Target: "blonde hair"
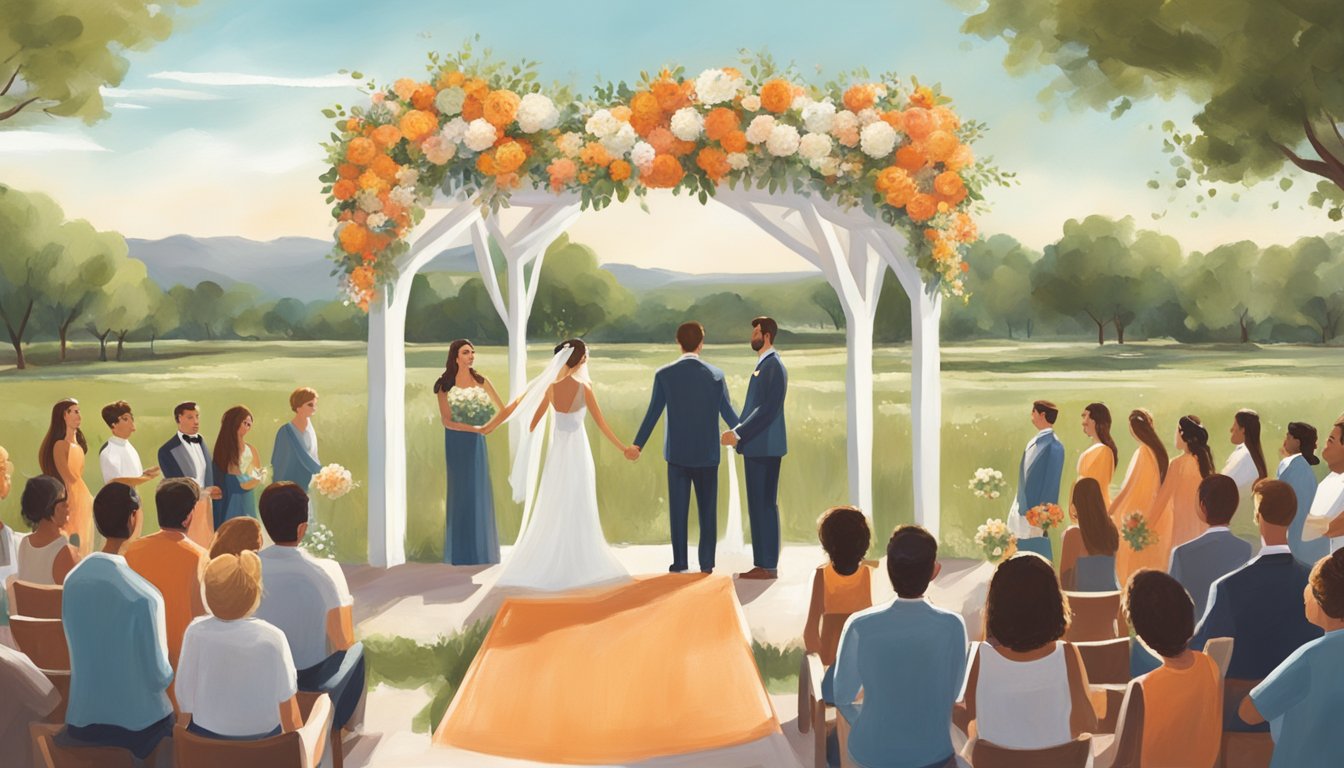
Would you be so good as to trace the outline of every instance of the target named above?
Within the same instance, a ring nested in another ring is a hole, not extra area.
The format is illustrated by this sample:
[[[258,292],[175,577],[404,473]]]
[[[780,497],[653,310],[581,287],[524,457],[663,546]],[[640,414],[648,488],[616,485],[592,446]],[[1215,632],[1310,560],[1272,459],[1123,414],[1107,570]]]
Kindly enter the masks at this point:
[[[10,458],[9,452],[2,446],[0,446],[0,471],[6,471],[10,473],[14,472],[14,466]]]
[[[300,387],[290,395],[289,402],[292,411],[296,411],[302,406],[314,400],[318,397],[318,393],[314,389],[307,387]]]
[[[211,560],[206,567],[203,576],[204,594],[207,607],[216,618],[227,621],[238,620],[251,615],[259,606],[262,595],[262,580],[261,561],[254,552],[245,551],[239,555],[225,554]]]
[[[261,549],[263,542],[261,525],[256,519],[249,517],[237,517],[227,521],[216,530],[209,552],[211,559],[227,554],[237,556],[247,551],[255,552]]]

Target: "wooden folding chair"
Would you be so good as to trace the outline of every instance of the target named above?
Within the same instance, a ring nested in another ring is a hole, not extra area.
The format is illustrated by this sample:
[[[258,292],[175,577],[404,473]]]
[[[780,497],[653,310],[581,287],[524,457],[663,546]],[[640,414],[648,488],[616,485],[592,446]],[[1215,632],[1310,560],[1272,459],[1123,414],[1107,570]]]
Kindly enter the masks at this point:
[[[1088,642],[1108,640],[1121,637],[1125,634],[1122,630],[1120,618],[1120,608],[1121,594],[1118,590],[1111,592],[1065,592],[1072,614],[1071,623],[1063,639],[1070,642]]]
[[[61,619],[63,587],[59,585],[42,585],[15,579],[8,582],[7,588],[11,615],[20,615],[34,618]]]
[[[69,747],[56,744],[55,738],[64,728],[63,724],[41,723],[33,723],[30,727],[30,735],[35,768],[135,768],[135,759],[129,750],[111,747]]]
[[[1129,668],[1130,642],[1128,638],[1119,638],[1111,640],[1073,643],[1080,653],[1087,674],[1092,702],[1098,718],[1097,734],[1114,733],[1130,675]]]
[[[1092,734],[1083,734],[1069,743],[1055,747],[1033,750],[1008,749],[980,739],[972,747],[971,763],[975,768],[1086,768],[1091,760]]]
[[[176,765],[194,768],[233,768],[238,765],[253,768],[317,768],[330,738],[333,711],[330,699],[325,693],[311,694],[299,693],[299,704],[304,723],[298,730],[262,739],[250,741],[235,741],[209,738],[194,734],[187,730],[191,719],[189,715],[180,716],[173,737]]]
[[[817,653],[807,653],[802,660],[799,675],[799,694],[798,727],[800,732],[806,734],[812,731],[814,743],[814,763],[817,768],[826,768],[827,764],[827,705],[823,698],[821,686],[825,670]]]
[[[1224,730],[1219,765],[1223,768],[1267,768],[1271,762],[1274,746],[1271,734],[1267,732],[1239,732]],[[1235,711],[1242,701],[1260,681],[1256,680],[1224,679],[1224,711]],[[1210,639],[1209,645],[1215,641]]]
[[[68,671],[71,667],[68,647],[60,618],[34,618],[13,614],[10,618],[10,629],[19,650],[29,657],[35,666],[43,670],[60,671]]]
[[[1203,652],[1211,658],[1218,668],[1220,678],[1225,678],[1234,649],[1234,638],[1227,637],[1211,638],[1205,644]]]

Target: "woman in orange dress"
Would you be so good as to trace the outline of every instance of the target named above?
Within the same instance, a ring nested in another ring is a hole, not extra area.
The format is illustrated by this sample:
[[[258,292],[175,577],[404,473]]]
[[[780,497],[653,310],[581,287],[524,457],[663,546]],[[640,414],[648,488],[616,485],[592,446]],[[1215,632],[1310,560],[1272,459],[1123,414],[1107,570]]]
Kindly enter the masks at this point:
[[[1118,460],[1118,451],[1110,433],[1112,418],[1108,408],[1101,402],[1087,405],[1082,415],[1082,429],[1087,436],[1092,439],[1092,444],[1080,455],[1077,465],[1077,478],[1089,477],[1098,481],[1105,504],[1109,507],[1111,503],[1110,485]]]
[[[81,557],[92,553],[94,525],[92,509],[93,497],[82,477],[87,451],[87,442],[80,428],[82,420],[78,401],[71,397],[54,404],[49,429],[39,449],[39,465],[44,474],[60,479],[65,484],[69,514],[64,533],[73,540]]]
[[[1117,554],[1117,572],[1122,588],[1134,572],[1141,568],[1166,569],[1169,559],[1171,532],[1171,517],[1155,507],[1158,492],[1167,475],[1168,463],[1167,453],[1156,433],[1151,414],[1143,409],[1136,409],[1129,414],[1130,431],[1139,444],[1131,459],[1123,485],[1111,508],[1113,519],[1122,534],[1120,549]],[[1132,512],[1140,512],[1146,520],[1149,529],[1155,538],[1144,549],[1136,551],[1122,538],[1126,527],[1125,520]]]
[[[1170,520],[1170,536],[1164,546],[1167,554],[1167,562],[1161,568],[1166,569],[1170,561],[1170,553],[1177,547],[1201,535],[1208,527],[1201,518],[1199,512],[1198,489],[1203,479],[1214,472],[1213,461],[1208,442],[1209,436],[1197,416],[1187,415],[1179,420],[1174,444],[1183,453],[1171,461],[1166,476],[1154,504],[1156,513]]]

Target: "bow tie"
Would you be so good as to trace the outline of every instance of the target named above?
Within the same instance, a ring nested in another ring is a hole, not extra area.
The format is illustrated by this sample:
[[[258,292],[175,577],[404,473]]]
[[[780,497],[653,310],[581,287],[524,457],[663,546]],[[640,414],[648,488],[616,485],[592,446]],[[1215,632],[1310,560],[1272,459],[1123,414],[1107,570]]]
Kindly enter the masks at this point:
[[[183,440],[187,443],[201,445],[203,444],[203,438],[198,435],[194,436],[187,435],[183,435]]]

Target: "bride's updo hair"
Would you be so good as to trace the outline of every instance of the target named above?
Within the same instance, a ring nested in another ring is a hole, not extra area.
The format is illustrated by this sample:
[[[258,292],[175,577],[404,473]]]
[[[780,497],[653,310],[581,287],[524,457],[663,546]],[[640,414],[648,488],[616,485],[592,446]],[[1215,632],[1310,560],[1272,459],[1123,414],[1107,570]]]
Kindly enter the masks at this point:
[[[566,362],[566,367],[571,368],[577,367],[583,359],[587,351],[586,345],[581,339],[570,339],[560,343],[554,348],[553,353],[558,354],[568,345],[572,351],[569,358]]]

